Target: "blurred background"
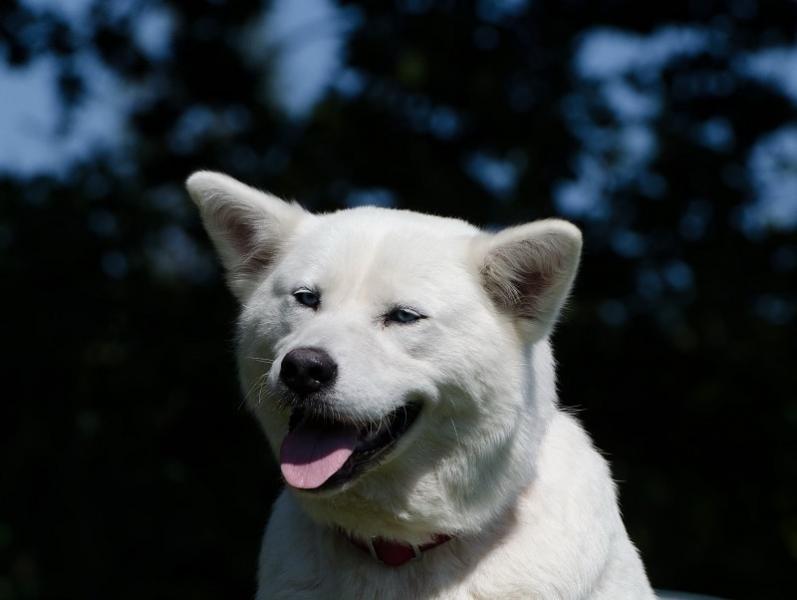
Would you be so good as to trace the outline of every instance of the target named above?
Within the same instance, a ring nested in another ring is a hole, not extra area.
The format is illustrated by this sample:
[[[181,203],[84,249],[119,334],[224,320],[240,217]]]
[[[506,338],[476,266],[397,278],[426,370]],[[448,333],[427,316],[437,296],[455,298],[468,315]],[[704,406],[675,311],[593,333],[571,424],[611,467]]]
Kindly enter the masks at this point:
[[[232,353],[232,326],[237,312],[182,183],[193,169],[214,168],[320,211],[371,204],[458,216],[490,229],[556,214],[583,227],[587,247],[571,308],[556,334],[562,403],[575,409],[613,465],[625,519],[655,585],[742,599],[797,598],[797,3],[791,1],[455,0],[346,1],[322,0],[4,0],[0,5],[0,280],[2,287],[0,445],[0,599],[69,598],[251,598],[259,539],[279,482],[262,436],[241,404]]]

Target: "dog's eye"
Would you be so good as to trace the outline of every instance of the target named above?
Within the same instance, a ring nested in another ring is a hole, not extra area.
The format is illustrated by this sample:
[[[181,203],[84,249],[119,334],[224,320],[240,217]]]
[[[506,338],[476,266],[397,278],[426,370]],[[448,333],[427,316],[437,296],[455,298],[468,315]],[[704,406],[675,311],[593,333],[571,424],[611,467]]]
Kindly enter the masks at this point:
[[[427,317],[410,308],[397,307],[391,311],[384,317],[387,322],[395,322],[405,324],[417,321]]]
[[[301,304],[311,308],[316,309],[320,303],[320,298],[319,294],[306,288],[301,288],[292,293],[294,298]]]

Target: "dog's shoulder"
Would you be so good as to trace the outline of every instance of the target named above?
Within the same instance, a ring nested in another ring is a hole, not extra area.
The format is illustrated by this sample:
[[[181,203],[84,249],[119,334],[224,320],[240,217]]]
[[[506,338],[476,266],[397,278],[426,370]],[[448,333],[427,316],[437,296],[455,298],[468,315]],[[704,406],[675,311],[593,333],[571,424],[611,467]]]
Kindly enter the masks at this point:
[[[319,528],[307,517],[287,491],[283,491],[274,503],[269,521],[262,540],[258,569],[258,588],[256,600],[297,599],[318,599],[321,585],[318,552],[319,548],[318,537]]]

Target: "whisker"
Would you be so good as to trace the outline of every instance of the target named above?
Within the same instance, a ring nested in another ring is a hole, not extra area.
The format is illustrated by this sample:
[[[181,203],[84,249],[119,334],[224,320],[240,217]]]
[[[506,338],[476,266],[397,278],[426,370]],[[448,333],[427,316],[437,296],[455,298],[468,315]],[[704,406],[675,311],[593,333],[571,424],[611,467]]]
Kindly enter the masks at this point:
[[[458,433],[453,417],[450,417],[450,421],[455,434],[455,436],[459,445],[461,445],[461,440]]]
[[[250,386],[246,393],[244,393],[240,403],[239,408],[247,402],[257,386],[258,386],[260,380],[259,376]]]
[[[258,407],[262,406],[262,393],[264,389],[265,385],[265,381],[259,386],[258,391],[257,405]]]
[[[263,383],[268,374],[266,371],[256,378],[245,395],[244,396],[245,400],[248,400],[255,388],[255,387],[262,386]]]
[[[270,359],[262,357],[254,356],[247,356],[246,358],[265,365],[271,365],[275,362],[274,359]]]

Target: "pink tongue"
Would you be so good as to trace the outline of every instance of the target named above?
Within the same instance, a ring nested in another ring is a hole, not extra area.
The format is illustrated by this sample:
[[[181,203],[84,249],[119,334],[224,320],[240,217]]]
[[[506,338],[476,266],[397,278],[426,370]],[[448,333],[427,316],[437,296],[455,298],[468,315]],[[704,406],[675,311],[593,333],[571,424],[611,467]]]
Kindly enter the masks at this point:
[[[297,428],[287,434],[281,446],[280,457],[281,472],[288,484],[295,488],[304,489],[313,489],[319,487],[340,469],[352,453],[357,440],[357,430],[353,427],[340,426],[333,429],[321,429],[312,425],[300,424]]]

